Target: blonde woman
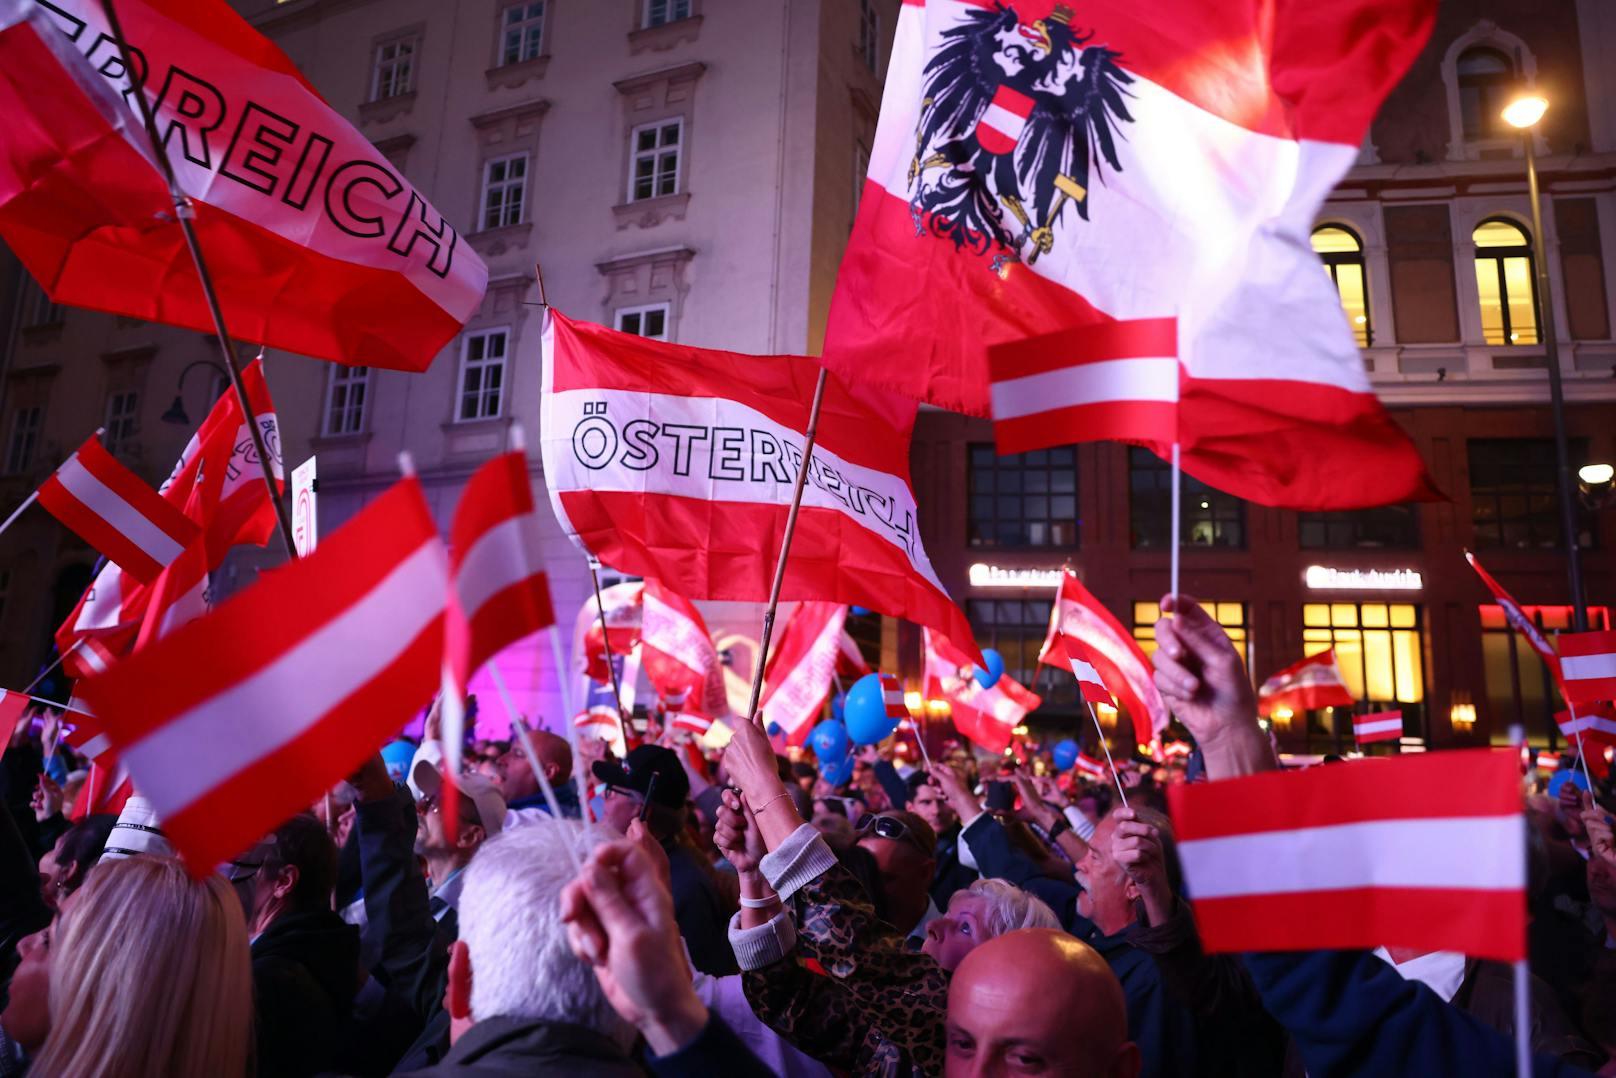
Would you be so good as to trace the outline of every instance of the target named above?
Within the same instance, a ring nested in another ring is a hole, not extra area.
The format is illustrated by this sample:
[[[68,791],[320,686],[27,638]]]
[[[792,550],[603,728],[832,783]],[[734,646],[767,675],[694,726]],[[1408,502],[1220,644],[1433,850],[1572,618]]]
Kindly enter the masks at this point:
[[[48,964],[50,1031],[29,1074],[33,1078],[237,1078],[246,1074],[252,1031],[252,989],[248,939],[240,901],[224,879],[214,874],[195,882],[176,859],[144,856],[99,865],[64,904],[42,956],[29,956]]]

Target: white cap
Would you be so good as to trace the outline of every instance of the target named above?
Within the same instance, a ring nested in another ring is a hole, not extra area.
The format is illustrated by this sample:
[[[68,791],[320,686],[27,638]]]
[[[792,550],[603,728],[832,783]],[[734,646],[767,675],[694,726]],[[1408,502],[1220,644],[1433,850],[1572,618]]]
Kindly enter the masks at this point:
[[[137,793],[129,797],[112,829],[100,861],[113,861],[143,854],[162,856],[174,856],[174,850],[160,827],[155,809],[149,800]]]
[[[491,838],[500,833],[504,823],[507,807],[505,800],[500,792],[486,776],[476,772],[463,772],[455,782],[461,792],[473,801],[486,836]],[[424,797],[436,796],[442,785],[442,777],[438,768],[418,755],[412,766],[410,777],[411,785],[419,789]]]

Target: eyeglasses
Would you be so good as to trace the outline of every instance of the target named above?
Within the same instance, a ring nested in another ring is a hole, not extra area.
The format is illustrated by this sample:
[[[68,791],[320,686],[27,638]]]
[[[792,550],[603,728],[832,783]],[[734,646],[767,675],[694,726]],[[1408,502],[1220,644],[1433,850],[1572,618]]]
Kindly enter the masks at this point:
[[[856,833],[861,839],[872,833],[879,837],[894,841],[906,841],[926,857],[933,856],[932,852],[926,849],[910,829],[902,820],[889,816],[877,815],[867,817],[856,827]]]

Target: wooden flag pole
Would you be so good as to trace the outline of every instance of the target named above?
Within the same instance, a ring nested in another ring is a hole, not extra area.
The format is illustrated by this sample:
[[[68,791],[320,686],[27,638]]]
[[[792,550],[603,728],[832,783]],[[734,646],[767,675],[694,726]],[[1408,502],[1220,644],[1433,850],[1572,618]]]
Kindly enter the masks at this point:
[[[276,517],[288,560],[297,560],[289,512],[278,491],[270,456],[242,378],[235,350],[193,223],[195,209],[180,187],[157,130],[155,118],[143,88],[135,75],[137,71],[112,0],[100,0],[133,91],[131,95],[136,103],[156,161],[168,188],[176,219],[182,231],[213,321],[222,359],[243,414]]]
[[[758,707],[774,622],[805,483],[810,467],[828,371],[820,367],[805,432],[805,443],[786,523],[762,627],[746,715],[750,721],[759,722]]]

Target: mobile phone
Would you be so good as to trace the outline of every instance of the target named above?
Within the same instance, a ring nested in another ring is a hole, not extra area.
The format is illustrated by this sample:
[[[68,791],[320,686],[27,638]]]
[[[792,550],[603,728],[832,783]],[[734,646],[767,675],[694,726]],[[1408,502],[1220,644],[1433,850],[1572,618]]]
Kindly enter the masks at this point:
[[[1013,811],[1016,798],[1016,790],[1011,782],[994,780],[986,784],[986,795],[985,808],[990,812],[1008,812]]]

